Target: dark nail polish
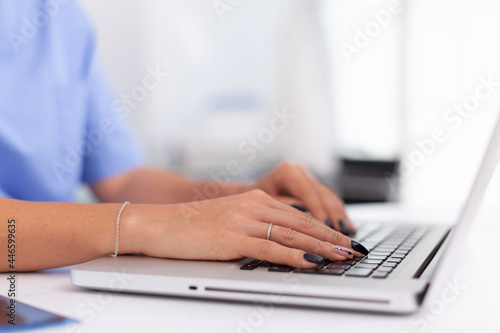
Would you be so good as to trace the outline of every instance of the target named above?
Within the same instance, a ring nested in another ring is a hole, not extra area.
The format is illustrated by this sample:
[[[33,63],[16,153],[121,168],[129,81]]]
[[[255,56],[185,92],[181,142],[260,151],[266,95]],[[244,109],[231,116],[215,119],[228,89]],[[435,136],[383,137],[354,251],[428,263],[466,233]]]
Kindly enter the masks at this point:
[[[341,233],[347,236],[351,235],[350,234],[350,232],[345,222],[343,221],[345,220],[340,219],[339,222],[340,229]]]
[[[324,220],[325,224],[325,225],[333,229],[334,228],[333,225],[332,221],[328,218]]]
[[[305,212],[305,213],[309,211],[308,210],[306,206],[296,204],[292,204],[291,206],[296,209],[300,211]]]
[[[305,253],[303,256],[305,260],[306,260],[312,263],[319,264],[323,262],[325,260],[322,257],[314,254],[309,253]]]
[[[363,254],[363,255],[367,255],[369,252],[364,246],[357,242],[353,240],[351,240],[351,248]]]

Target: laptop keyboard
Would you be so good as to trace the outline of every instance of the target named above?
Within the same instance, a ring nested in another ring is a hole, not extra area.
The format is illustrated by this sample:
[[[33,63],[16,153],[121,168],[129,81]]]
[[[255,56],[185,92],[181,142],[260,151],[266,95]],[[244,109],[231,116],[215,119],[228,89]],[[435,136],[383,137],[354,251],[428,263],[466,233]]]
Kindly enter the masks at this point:
[[[369,254],[356,259],[341,261],[332,261],[326,260],[316,268],[308,269],[298,269],[293,267],[275,264],[260,260],[254,260],[247,263],[240,267],[241,270],[253,270],[259,267],[265,267],[271,272],[289,272],[307,274],[317,274],[352,277],[384,279],[388,277],[391,273],[408,255],[424,235],[426,231],[426,227],[419,227],[407,225],[389,226],[378,227],[371,225],[362,225],[358,230],[358,236],[355,238],[368,249]]]

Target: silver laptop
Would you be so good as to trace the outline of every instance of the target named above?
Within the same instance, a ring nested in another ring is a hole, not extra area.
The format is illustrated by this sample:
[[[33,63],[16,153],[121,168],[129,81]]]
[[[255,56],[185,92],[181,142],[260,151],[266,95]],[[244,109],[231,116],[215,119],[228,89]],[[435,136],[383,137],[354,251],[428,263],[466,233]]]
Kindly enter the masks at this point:
[[[345,262],[325,262],[316,269],[303,270],[248,258],[231,262],[189,261],[154,258],[138,255],[131,255],[100,258],[71,268],[71,279],[73,284],[90,289],[196,298],[200,298],[289,305],[398,313],[412,313],[427,299],[432,299],[433,293],[438,293],[454,267],[460,253],[460,245],[475,217],[500,156],[500,122],[499,118],[468,198],[458,219],[451,229],[447,226],[432,225],[384,224],[366,224],[361,226],[355,238],[371,251],[368,255],[358,259]]]

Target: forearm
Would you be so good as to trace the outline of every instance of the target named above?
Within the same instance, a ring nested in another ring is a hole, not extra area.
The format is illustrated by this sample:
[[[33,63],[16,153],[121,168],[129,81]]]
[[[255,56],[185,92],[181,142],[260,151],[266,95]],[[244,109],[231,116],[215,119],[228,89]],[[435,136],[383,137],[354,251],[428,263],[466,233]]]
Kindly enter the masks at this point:
[[[100,257],[109,253],[114,253],[116,236],[116,218],[121,204],[93,204],[47,203],[29,202],[0,198],[0,229],[0,271],[12,270],[8,261],[8,233],[14,234],[15,246],[15,271],[29,271],[71,265]],[[120,253],[132,253],[137,251],[131,223],[127,222],[120,225]],[[15,228],[8,229],[8,220],[15,220]],[[124,214],[125,220],[127,213],[125,209]]]
[[[212,180],[202,181],[196,181],[174,172],[164,170],[149,168],[141,168],[92,185],[92,188],[100,200],[107,202],[118,202],[129,201],[137,203],[170,204],[203,200],[241,193],[246,188],[246,184],[239,184]]]
[[[139,253],[154,257],[205,260],[230,260],[243,257],[248,257],[301,268],[310,268],[314,266],[304,257],[305,251],[320,255],[329,260],[338,260],[357,253],[351,249],[350,239],[331,229],[308,215],[272,198],[261,190],[255,190],[244,194],[192,203],[169,205],[128,204],[120,217],[118,254]],[[29,202],[0,198],[0,273],[10,270],[27,271],[46,269],[75,264],[114,253],[116,241],[116,218],[122,204],[82,204]],[[274,226],[272,237],[265,236],[271,222]],[[11,252],[9,241],[14,234],[15,251]],[[8,227],[14,219],[16,224],[14,229]],[[361,246],[364,254],[369,253]]]

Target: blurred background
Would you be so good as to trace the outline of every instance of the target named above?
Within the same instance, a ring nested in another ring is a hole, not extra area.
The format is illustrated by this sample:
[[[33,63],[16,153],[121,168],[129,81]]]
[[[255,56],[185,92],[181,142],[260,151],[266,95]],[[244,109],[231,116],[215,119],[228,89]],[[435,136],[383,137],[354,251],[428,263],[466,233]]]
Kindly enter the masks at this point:
[[[303,164],[350,202],[400,201],[408,205],[450,207],[463,203],[500,108],[500,37],[499,2],[495,0],[388,1],[372,0],[345,1],[335,0],[80,0],[92,19],[98,35],[99,49],[120,102],[129,112],[127,118],[151,165],[170,168],[194,177],[211,178],[227,169],[229,161],[239,167],[230,178],[235,181],[255,178],[286,160]],[[156,70],[170,73],[155,89],[143,90],[143,79]],[[500,194],[500,178],[497,171],[486,205],[498,205]]]

